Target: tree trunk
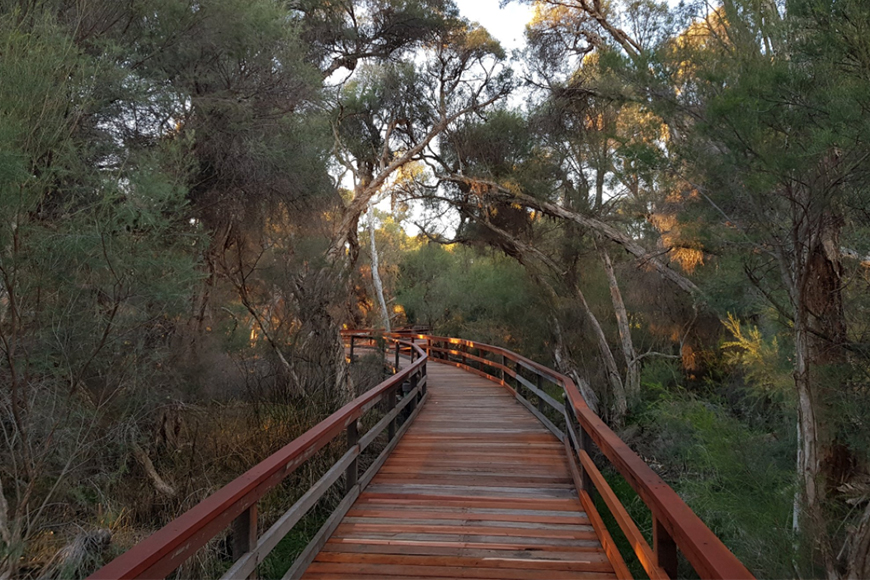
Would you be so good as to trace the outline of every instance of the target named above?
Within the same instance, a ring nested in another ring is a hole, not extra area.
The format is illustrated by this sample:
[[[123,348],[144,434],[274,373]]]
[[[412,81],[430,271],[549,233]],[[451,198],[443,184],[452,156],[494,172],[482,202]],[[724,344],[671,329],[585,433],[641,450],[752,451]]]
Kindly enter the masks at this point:
[[[605,370],[612,397],[612,420],[613,424],[619,426],[623,423],[627,410],[627,401],[624,386],[614,357],[605,334],[599,322],[589,306],[582,291],[578,285],[574,284],[574,291],[593,329],[599,348],[600,353],[605,366]]]
[[[574,382],[584,399],[587,405],[595,414],[599,413],[598,399],[596,393],[592,390],[587,381],[583,380],[579,375],[575,367],[571,356],[565,343],[561,323],[556,314],[552,314],[550,318],[551,326],[550,326],[554,341],[554,350],[555,367],[557,371],[571,378]]]
[[[636,399],[640,393],[640,365],[633,344],[629,319],[610,257],[600,238],[598,242],[599,251],[609,283],[611,299],[613,304],[623,353],[626,365],[625,386],[626,396],[629,401]]]
[[[802,533],[815,538],[823,559],[828,578],[838,578],[833,547],[827,528],[827,519],[823,503],[828,491],[839,483],[836,447],[832,434],[824,430],[819,418],[825,416],[826,390],[835,390],[843,386],[826,384],[820,371],[824,366],[845,363],[846,326],[842,294],[842,271],[839,254],[839,219],[827,212],[818,216],[808,216],[806,211],[815,192],[802,188],[794,192],[793,241],[794,267],[792,292],[795,350],[794,375],[798,401],[798,472],[802,485],[803,510],[799,513],[798,526]]]
[[[368,228],[370,237],[371,259],[371,265],[372,277],[376,293],[379,303],[382,315],[383,326],[386,332],[390,332],[390,318],[385,299],[382,281],[379,272],[379,260],[375,237],[374,216],[373,203],[369,202],[367,213],[368,219]]]

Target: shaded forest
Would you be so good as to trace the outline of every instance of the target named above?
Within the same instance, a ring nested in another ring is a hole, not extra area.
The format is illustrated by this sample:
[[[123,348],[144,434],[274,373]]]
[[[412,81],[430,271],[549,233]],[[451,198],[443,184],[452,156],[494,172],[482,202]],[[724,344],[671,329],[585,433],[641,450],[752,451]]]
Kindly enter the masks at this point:
[[[524,50],[509,54],[483,27],[464,18],[453,0],[0,0],[0,578],[82,578],[201,500],[379,380],[378,372],[352,372],[345,359],[341,329],[413,326],[509,348],[585,383],[587,402],[668,482],[758,577],[870,578],[870,5],[864,0],[689,0],[676,7],[650,0],[536,0]],[[215,542],[178,577],[209,577],[227,547]]]

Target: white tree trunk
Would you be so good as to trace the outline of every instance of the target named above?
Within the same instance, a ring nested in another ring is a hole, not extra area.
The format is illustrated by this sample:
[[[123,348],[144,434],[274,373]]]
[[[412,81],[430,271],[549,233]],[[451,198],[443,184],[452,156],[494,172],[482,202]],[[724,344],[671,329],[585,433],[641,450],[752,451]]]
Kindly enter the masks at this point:
[[[627,412],[627,401],[624,386],[614,358],[605,334],[599,322],[589,306],[579,286],[575,286],[575,292],[582,307],[593,328],[604,364],[613,399],[613,415],[612,420],[615,425],[621,425]]]
[[[599,250],[609,283],[611,297],[617,321],[619,336],[626,365],[625,390],[627,399],[632,400],[638,397],[640,393],[640,366],[633,343],[628,315],[609,254],[603,244],[599,240]]]
[[[367,211],[368,221],[368,227],[370,238],[372,278],[382,315],[383,326],[386,332],[391,332],[390,319],[386,304],[382,281],[379,272],[379,260],[375,237],[374,216],[373,202],[369,202]]]

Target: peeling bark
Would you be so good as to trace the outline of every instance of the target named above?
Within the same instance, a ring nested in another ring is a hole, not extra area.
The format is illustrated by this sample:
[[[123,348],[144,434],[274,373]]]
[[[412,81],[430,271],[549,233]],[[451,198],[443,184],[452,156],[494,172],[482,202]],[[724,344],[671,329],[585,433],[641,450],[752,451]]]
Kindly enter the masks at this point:
[[[625,389],[627,399],[632,400],[638,397],[640,393],[640,364],[633,343],[628,315],[609,254],[603,244],[598,243],[599,251],[609,283],[611,299],[613,304],[624,358],[626,364]]]

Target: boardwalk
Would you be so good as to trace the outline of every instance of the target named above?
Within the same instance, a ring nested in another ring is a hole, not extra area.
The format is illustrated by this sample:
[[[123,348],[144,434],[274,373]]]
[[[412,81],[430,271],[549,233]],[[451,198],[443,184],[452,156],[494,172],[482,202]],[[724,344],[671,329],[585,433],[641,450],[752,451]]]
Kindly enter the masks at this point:
[[[700,578],[752,580],[753,576],[659,476],[588,407],[572,379],[503,348],[457,338],[417,335],[390,336],[346,333],[350,351],[381,339],[414,356],[403,367],[90,576],[91,580],[166,578],[229,527],[233,561],[222,580],[254,577],[263,561],[326,494],[343,486],[344,496],[283,577],[287,579],[437,579],[456,578],[507,579],[632,578],[592,501],[592,493],[600,497],[649,579],[677,578],[679,557],[684,557]],[[258,502],[327,446],[344,445],[345,451],[291,507],[265,530],[259,525]],[[632,486],[653,516],[654,543],[651,547],[592,459],[595,452]],[[371,464],[361,470],[359,458],[385,432],[388,441]],[[378,408],[382,416],[361,434],[361,419]],[[552,423],[545,413],[564,415],[561,427]],[[400,413],[408,418],[396,429]],[[510,384],[515,393],[499,384]]]
[[[502,387],[474,375],[442,364],[430,364],[428,374],[430,399],[397,447],[302,577],[309,580],[384,578],[449,578],[520,579],[615,578],[614,571],[577,496],[563,445]]]

